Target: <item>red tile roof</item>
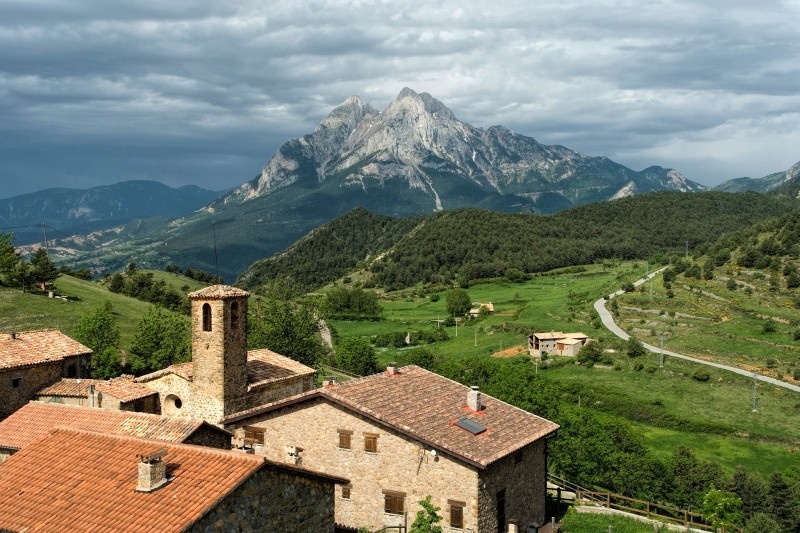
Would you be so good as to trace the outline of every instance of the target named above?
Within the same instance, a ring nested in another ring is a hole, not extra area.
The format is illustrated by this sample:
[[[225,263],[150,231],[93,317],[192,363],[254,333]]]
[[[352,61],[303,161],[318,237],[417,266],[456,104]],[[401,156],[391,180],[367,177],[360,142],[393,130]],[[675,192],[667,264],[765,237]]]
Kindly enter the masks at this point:
[[[227,285],[213,285],[190,293],[186,296],[190,299],[221,299],[235,297],[249,297],[249,293],[245,291],[235,287]]]
[[[0,447],[16,449],[21,449],[45,435],[56,427],[62,427],[113,434],[121,434],[173,442],[183,442],[204,425],[219,431],[225,431],[198,419],[174,418],[150,414],[32,401],[0,422]]]
[[[487,395],[481,394],[483,409],[476,413],[466,406],[468,387],[411,364],[400,369],[396,375],[382,373],[307,392],[266,405],[231,415],[223,419],[223,423],[228,424],[316,398],[324,398],[430,446],[438,448],[481,469],[535,441],[553,434],[560,427],[552,422]],[[462,418],[478,423],[487,429],[476,436],[455,424]]]
[[[57,329],[48,329],[46,330],[0,334],[0,369],[14,368],[62,360],[66,357],[91,354],[92,350],[67,336]]]
[[[248,351],[247,371],[249,388],[253,388],[283,379],[304,375],[312,375],[316,373],[316,370],[292,359],[267,349]]]
[[[128,402],[156,394],[156,391],[144,385],[139,384],[134,381],[134,376],[128,375],[123,375],[109,380],[91,379],[77,379],[63,378],[58,382],[39,391],[36,397],[47,396],[76,397],[85,398],[89,395],[89,385],[94,385],[96,390],[118,399],[123,402]]]
[[[0,529],[34,532],[74,532],[97,531],[134,532],[181,532],[202,517],[227,495],[266,464],[263,457],[188,445],[169,444],[159,441],[65,429],[58,429],[9,458],[0,469]],[[165,460],[171,481],[152,492],[137,492],[137,454],[147,455],[162,448],[167,448]]]

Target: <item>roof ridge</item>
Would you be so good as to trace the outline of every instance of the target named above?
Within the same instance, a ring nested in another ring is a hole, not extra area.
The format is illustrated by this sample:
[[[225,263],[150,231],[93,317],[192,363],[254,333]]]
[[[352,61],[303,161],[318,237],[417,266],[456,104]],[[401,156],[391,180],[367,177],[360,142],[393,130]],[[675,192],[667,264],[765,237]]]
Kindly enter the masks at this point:
[[[51,327],[53,328],[46,328],[33,330],[15,331],[1,332],[4,334],[11,335],[9,334],[16,333],[17,335],[22,334],[38,333],[42,332],[57,331],[65,335],[59,328]]]
[[[196,428],[206,422],[204,419],[183,417],[167,417],[163,415],[134,411],[128,411],[94,408],[86,406],[50,402],[46,402],[38,400],[31,400],[17,411],[18,412],[30,405],[36,405],[48,409],[72,409],[89,411],[100,414],[100,416],[117,417],[136,417],[157,419],[169,421],[175,421],[178,423],[188,422],[193,424]]]

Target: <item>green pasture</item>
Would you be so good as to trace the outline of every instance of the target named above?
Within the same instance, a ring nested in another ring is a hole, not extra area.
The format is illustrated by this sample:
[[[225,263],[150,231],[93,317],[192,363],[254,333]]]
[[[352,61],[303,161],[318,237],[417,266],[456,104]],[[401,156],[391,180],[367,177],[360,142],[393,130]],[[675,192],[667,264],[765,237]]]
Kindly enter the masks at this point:
[[[603,533],[611,531],[614,533],[653,533],[654,527],[649,523],[619,515],[595,513],[580,513],[572,511],[566,514],[562,519],[562,527],[560,531],[564,533]]]

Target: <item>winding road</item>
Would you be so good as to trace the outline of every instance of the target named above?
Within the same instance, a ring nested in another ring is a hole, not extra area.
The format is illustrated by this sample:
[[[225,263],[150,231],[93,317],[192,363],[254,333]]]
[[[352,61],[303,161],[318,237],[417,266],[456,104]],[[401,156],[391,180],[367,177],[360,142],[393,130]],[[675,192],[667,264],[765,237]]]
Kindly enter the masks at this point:
[[[712,362],[662,349],[646,343],[642,343],[645,349],[653,353],[658,354],[662,353],[667,356],[678,358],[732,372],[770,384],[788,389],[796,392],[800,392],[800,386],[789,383],[773,378],[754,373],[735,367]],[[594,302],[594,308],[597,312],[603,324],[606,328],[617,336],[624,340],[628,340],[631,337],[615,323],[611,313],[607,310],[605,306],[607,299],[603,297]],[[638,286],[650,280],[668,267],[663,267],[634,282],[633,285]],[[608,300],[624,293],[624,290],[619,290],[608,296]]]

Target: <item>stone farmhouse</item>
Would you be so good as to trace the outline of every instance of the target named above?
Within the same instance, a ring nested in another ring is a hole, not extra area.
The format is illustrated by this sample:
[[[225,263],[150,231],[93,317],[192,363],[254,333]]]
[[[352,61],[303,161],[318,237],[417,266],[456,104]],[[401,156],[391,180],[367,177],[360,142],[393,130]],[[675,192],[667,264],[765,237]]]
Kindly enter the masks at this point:
[[[274,463],[256,455],[140,438],[67,429],[56,429],[36,442],[27,446],[0,465],[0,531],[65,532],[105,531],[147,533],[154,532],[261,531],[289,532],[300,531],[334,532],[334,485],[348,480],[293,466]]]
[[[575,356],[580,351],[581,347],[587,343],[589,339],[585,334],[577,332],[573,333],[554,332],[534,333],[529,336],[529,352],[532,357],[541,357],[544,352],[550,355]]]
[[[198,418],[217,424],[227,415],[303,392],[314,388],[315,370],[291,359],[268,350],[247,351],[247,300],[250,294],[233,286],[215,285],[188,294],[192,306],[192,362],[174,365],[162,370],[137,378],[136,382],[158,392],[160,413],[168,416]]]
[[[92,351],[88,348],[55,329],[0,334],[0,419],[4,418],[31,400],[37,391],[58,381],[63,377],[78,378],[87,375]]]
[[[414,365],[338,384],[328,382],[324,387],[225,417],[223,423],[246,437],[238,445],[252,445],[272,460],[290,462],[352,480],[336,490],[336,522],[345,526],[378,528],[395,525],[410,525],[414,518],[418,501],[431,494],[433,503],[443,509],[445,531],[496,533],[515,526],[524,531],[544,524],[545,512],[547,438],[555,434],[558,425]]]
[[[56,427],[93,431],[108,434],[126,435],[169,442],[191,444],[230,450],[232,434],[203,420],[179,418],[171,418],[150,414],[108,410],[86,407],[32,401],[0,422],[0,462],[22,449],[45,436]]]
[[[157,391],[135,381],[135,377],[130,375],[122,375],[108,380],[79,378],[63,378],[55,383],[38,391],[34,397],[38,401],[80,406],[95,407],[103,409],[151,413],[159,413],[158,395]]]

